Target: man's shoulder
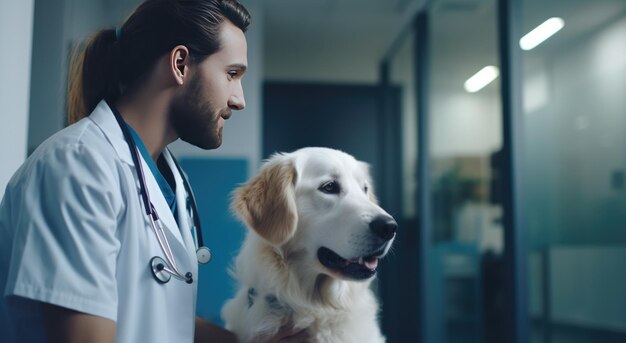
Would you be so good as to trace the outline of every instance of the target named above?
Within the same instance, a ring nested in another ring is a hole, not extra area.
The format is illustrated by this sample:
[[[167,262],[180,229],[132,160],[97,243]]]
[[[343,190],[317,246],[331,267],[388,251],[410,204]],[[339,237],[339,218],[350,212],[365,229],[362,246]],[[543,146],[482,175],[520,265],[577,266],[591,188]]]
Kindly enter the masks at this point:
[[[41,143],[16,172],[13,178],[17,181],[22,178],[27,178],[46,171],[59,170],[64,169],[63,173],[67,174],[78,173],[83,173],[88,169],[92,175],[99,174],[110,174],[117,170],[121,161],[106,136],[95,123],[88,118],[84,119],[59,131]]]
[[[33,155],[49,152],[50,150],[65,149],[74,147],[78,145],[83,145],[92,146],[95,148],[107,142],[105,135],[101,131],[95,123],[87,117],[78,122],[60,130],[41,143],[33,153]],[[90,149],[95,151],[98,149]]]
[[[45,160],[55,155],[75,155],[80,158],[82,155],[86,156],[94,156],[105,157],[110,161],[115,161],[115,151],[106,136],[96,124],[87,117],[74,124],[67,127],[57,132],[42,143],[32,154],[28,159],[39,160]]]

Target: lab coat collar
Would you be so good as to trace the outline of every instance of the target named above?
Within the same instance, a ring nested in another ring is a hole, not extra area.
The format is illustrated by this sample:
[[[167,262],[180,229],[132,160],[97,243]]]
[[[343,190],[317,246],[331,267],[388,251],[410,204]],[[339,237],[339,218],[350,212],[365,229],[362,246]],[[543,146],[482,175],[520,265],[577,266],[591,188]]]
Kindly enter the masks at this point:
[[[111,145],[112,145],[120,159],[134,167],[134,163],[122,131],[117,122],[111,109],[105,100],[101,100],[93,112],[89,115],[88,119],[92,120],[102,131]]]
[[[185,234],[189,233],[189,230],[182,229],[182,235],[171,210],[162,193],[155,178],[151,172],[149,167],[143,157],[139,154],[150,199],[155,208],[160,220],[160,224],[169,231],[171,237],[175,237],[175,241],[170,240],[170,244],[175,255],[180,256],[174,251],[182,249],[185,251],[185,256],[191,257],[191,261],[188,258],[183,264],[177,259],[177,263],[182,270],[187,270],[193,266],[196,268],[195,263],[188,264],[188,262],[195,261],[195,249],[192,249],[188,243],[189,238],[184,238]],[[128,145],[111,109],[106,101],[102,100],[88,117],[98,125],[106,137],[117,153],[120,159],[134,168],[134,164]],[[182,223],[188,220],[188,214],[186,210],[184,193],[185,193],[184,187],[181,176],[172,161],[172,157],[166,149],[164,153],[167,162],[174,176],[176,184],[176,193],[179,221]],[[153,230],[148,224],[147,229]],[[191,256],[190,251],[194,252],[193,257]],[[193,240],[191,240],[191,247],[193,247]],[[149,220],[146,214],[146,221]],[[179,210],[182,206],[182,212]]]

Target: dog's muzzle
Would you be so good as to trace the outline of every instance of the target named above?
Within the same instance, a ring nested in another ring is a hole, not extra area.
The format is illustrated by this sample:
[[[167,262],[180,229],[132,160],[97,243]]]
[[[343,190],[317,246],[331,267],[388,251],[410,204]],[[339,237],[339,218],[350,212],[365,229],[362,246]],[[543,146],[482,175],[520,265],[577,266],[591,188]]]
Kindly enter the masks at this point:
[[[326,247],[319,248],[317,252],[317,256],[320,263],[327,268],[336,272],[345,277],[356,280],[362,280],[370,278],[376,274],[376,270],[378,266],[378,260],[384,256],[391,240],[395,237],[397,229],[397,223],[391,216],[376,216],[369,224],[369,229],[374,234],[369,236],[375,241],[371,242],[377,247],[360,256],[351,258],[345,258],[341,256],[334,251]]]

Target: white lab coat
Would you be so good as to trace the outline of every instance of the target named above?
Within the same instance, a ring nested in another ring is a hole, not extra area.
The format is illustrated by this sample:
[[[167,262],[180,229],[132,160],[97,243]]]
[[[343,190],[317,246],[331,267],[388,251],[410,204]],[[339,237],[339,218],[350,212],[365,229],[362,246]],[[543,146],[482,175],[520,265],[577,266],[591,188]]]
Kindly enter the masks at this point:
[[[179,228],[145,160],[141,159],[150,197],[166,233],[179,269],[183,274],[190,271],[195,279],[192,285],[172,277],[168,284],[157,283],[150,272],[149,261],[153,256],[165,257],[152,230],[139,195],[139,185],[129,148],[110,108],[103,100],[90,116],[56,134],[41,145],[16,173],[7,187],[0,209],[0,248],[4,261],[0,258],[0,270],[8,268],[5,295],[14,295],[53,304],[117,321],[117,342],[193,342],[198,269],[186,200],[186,194],[181,177],[168,152],[163,152],[175,178]],[[17,341],[22,341],[24,333],[18,333]]]

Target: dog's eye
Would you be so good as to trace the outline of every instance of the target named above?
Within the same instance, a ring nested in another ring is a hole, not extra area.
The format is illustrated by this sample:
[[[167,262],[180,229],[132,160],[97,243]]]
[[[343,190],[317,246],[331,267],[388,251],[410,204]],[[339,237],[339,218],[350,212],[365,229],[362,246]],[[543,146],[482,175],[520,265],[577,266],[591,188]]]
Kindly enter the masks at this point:
[[[364,187],[364,192],[367,193],[368,193],[369,188],[368,187],[366,184]]]
[[[319,190],[325,193],[330,194],[338,194],[340,191],[340,187],[338,182],[334,180],[325,183],[320,186]]]

